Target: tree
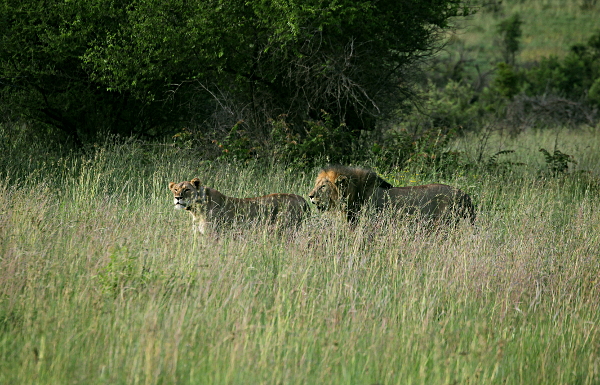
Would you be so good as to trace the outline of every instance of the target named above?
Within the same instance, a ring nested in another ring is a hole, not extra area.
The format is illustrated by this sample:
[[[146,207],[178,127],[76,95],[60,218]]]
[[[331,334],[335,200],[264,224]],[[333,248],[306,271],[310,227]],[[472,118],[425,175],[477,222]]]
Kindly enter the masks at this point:
[[[285,113],[300,126],[303,121],[317,118],[325,111],[339,123],[346,123],[350,130],[368,129],[373,126],[372,117],[382,115],[397,96],[410,89],[406,73],[416,62],[430,54],[439,46],[441,34],[452,18],[470,12],[461,0],[381,0],[377,1],[273,0],[248,1],[244,0],[175,0],[167,2],[156,0],[95,0],[63,1],[5,0],[0,21],[5,32],[0,47],[0,78],[3,98],[10,101],[14,95],[24,117],[52,125],[77,138],[100,129],[116,132],[134,132],[147,133],[189,123],[192,118],[202,121],[218,113],[231,118],[226,124],[242,119],[258,133],[265,132],[268,120]]]
[[[104,8],[99,3],[95,8],[85,3],[58,1],[18,1],[4,1],[0,18],[0,28],[3,32],[0,48],[0,96],[4,104],[12,104],[12,116],[3,116],[3,119],[22,119],[30,123],[35,122],[58,129],[78,144],[102,128],[117,132],[130,133],[123,126],[132,125],[144,126],[134,111],[143,105],[127,92],[119,93],[111,92],[103,84],[94,82],[90,77],[82,58],[88,48],[98,36],[106,35],[108,30],[117,28],[120,16],[116,7]]]
[[[523,23],[518,13],[500,22],[497,26],[497,31],[501,36],[500,46],[501,44],[503,58],[506,63],[512,66],[515,64],[515,57],[520,48],[520,39],[522,35],[521,26]]]

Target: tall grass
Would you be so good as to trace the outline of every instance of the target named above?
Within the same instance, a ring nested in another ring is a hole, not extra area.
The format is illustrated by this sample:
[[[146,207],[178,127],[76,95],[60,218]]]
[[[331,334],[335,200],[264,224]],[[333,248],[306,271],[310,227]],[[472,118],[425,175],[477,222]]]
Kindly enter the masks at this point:
[[[574,130],[562,129],[546,129],[532,130],[526,134],[515,136],[500,130],[473,132],[456,139],[453,144],[453,149],[464,153],[471,163],[480,160],[485,161],[495,154],[501,151],[513,151],[497,157],[498,161],[509,161],[523,164],[522,168],[532,172],[538,171],[544,168],[546,161],[540,149],[545,149],[551,153],[557,150],[572,156],[574,162],[570,163],[570,171],[589,171],[600,177],[600,152],[594,149],[600,148],[600,137],[598,128],[582,127]]]
[[[0,193],[0,383],[70,384],[248,384],[573,383],[590,384],[600,382],[600,266],[598,191],[574,178],[544,178],[533,172],[515,170],[512,175],[468,174],[444,181],[471,192],[480,210],[477,229],[465,224],[453,231],[431,232],[391,220],[373,226],[362,222],[355,230],[315,214],[297,234],[274,235],[263,229],[226,233],[215,239],[192,235],[188,213],[173,210],[167,184],[196,176],[229,196],[248,196],[280,191],[305,195],[312,185],[313,173],[296,174],[282,166],[238,166],[201,163],[191,154],[166,147],[148,147],[132,142],[104,146],[90,156],[67,156],[30,168],[8,167]]]
[[[467,51],[472,52],[474,56],[481,55],[475,60],[483,67],[489,64],[490,60],[502,60],[501,54],[497,43],[499,38],[497,31],[497,26],[501,20],[517,13],[523,22],[522,27],[521,47],[517,60],[522,63],[539,61],[545,57],[554,56],[561,57],[565,56],[573,45],[587,43],[588,39],[599,30],[598,20],[600,16],[600,4],[595,0],[505,0],[501,1],[485,2],[483,7],[472,17],[465,22],[461,21],[464,27],[460,30],[456,37],[462,41]],[[496,4],[497,12],[491,12],[490,4]]]

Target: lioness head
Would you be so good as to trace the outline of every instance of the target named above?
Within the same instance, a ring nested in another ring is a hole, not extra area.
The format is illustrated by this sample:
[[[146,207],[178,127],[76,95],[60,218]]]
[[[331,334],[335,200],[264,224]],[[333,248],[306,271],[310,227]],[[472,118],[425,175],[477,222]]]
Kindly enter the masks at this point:
[[[181,209],[190,210],[193,205],[204,199],[206,195],[205,188],[201,188],[201,181],[197,178],[195,178],[190,181],[186,181],[178,183],[169,182],[169,188],[174,195],[174,201],[175,209]]]

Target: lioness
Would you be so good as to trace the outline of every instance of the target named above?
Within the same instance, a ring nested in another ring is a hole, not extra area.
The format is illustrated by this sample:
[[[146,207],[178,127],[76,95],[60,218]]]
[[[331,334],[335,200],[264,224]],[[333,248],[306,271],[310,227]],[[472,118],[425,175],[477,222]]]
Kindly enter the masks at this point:
[[[318,174],[314,188],[309,194],[310,201],[321,211],[334,210],[345,212],[347,219],[350,223],[356,223],[358,212],[369,205],[377,210],[388,208],[410,215],[417,215],[428,221],[451,223],[453,219],[468,218],[473,225],[475,218],[475,211],[470,196],[460,190],[444,184],[432,184],[410,187],[394,187],[370,170],[362,168],[341,166],[337,165],[324,168]]]
[[[303,197],[293,194],[272,194],[260,197],[240,199],[226,196],[214,189],[202,186],[199,178],[195,178],[190,181],[186,181],[178,183],[169,182],[169,188],[174,195],[174,201],[175,209],[181,209],[189,211],[193,218],[193,229],[203,234],[213,230],[219,230],[223,225],[238,222],[266,221],[267,223],[285,226],[297,226],[311,209]]]

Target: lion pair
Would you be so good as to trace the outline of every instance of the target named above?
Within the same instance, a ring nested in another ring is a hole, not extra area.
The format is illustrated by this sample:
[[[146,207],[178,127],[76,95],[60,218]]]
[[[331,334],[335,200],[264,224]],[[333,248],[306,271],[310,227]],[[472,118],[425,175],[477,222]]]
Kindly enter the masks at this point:
[[[426,222],[436,224],[452,224],[463,218],[468,219],[474,225],[475,211],[470,196],[460,190],[444,184],[432,184],[408,187],[394,187],[371,170],[356,167],[330,166],[319,171],[314,189],[309,193],[310,200],[321,211],[335,211],[342,212],[350,223],[356,223],[358,216],[363,209],[372,208],[378,211],[389,210],[405,215],[416,216]],[[223,225],[239,222],[256,222],[261,221],[286,227],[298,226],[308,215],[310,208],[303,196],[292,194],[272,194],[260,197],[240,199],[226,196],[214,189],[202,186],[199,179],[195,178],[190,181],[169,184],[169,189],[173,192],[175,208],[189,211],[193,217],[194,229],[202,233],[220,229]]]

